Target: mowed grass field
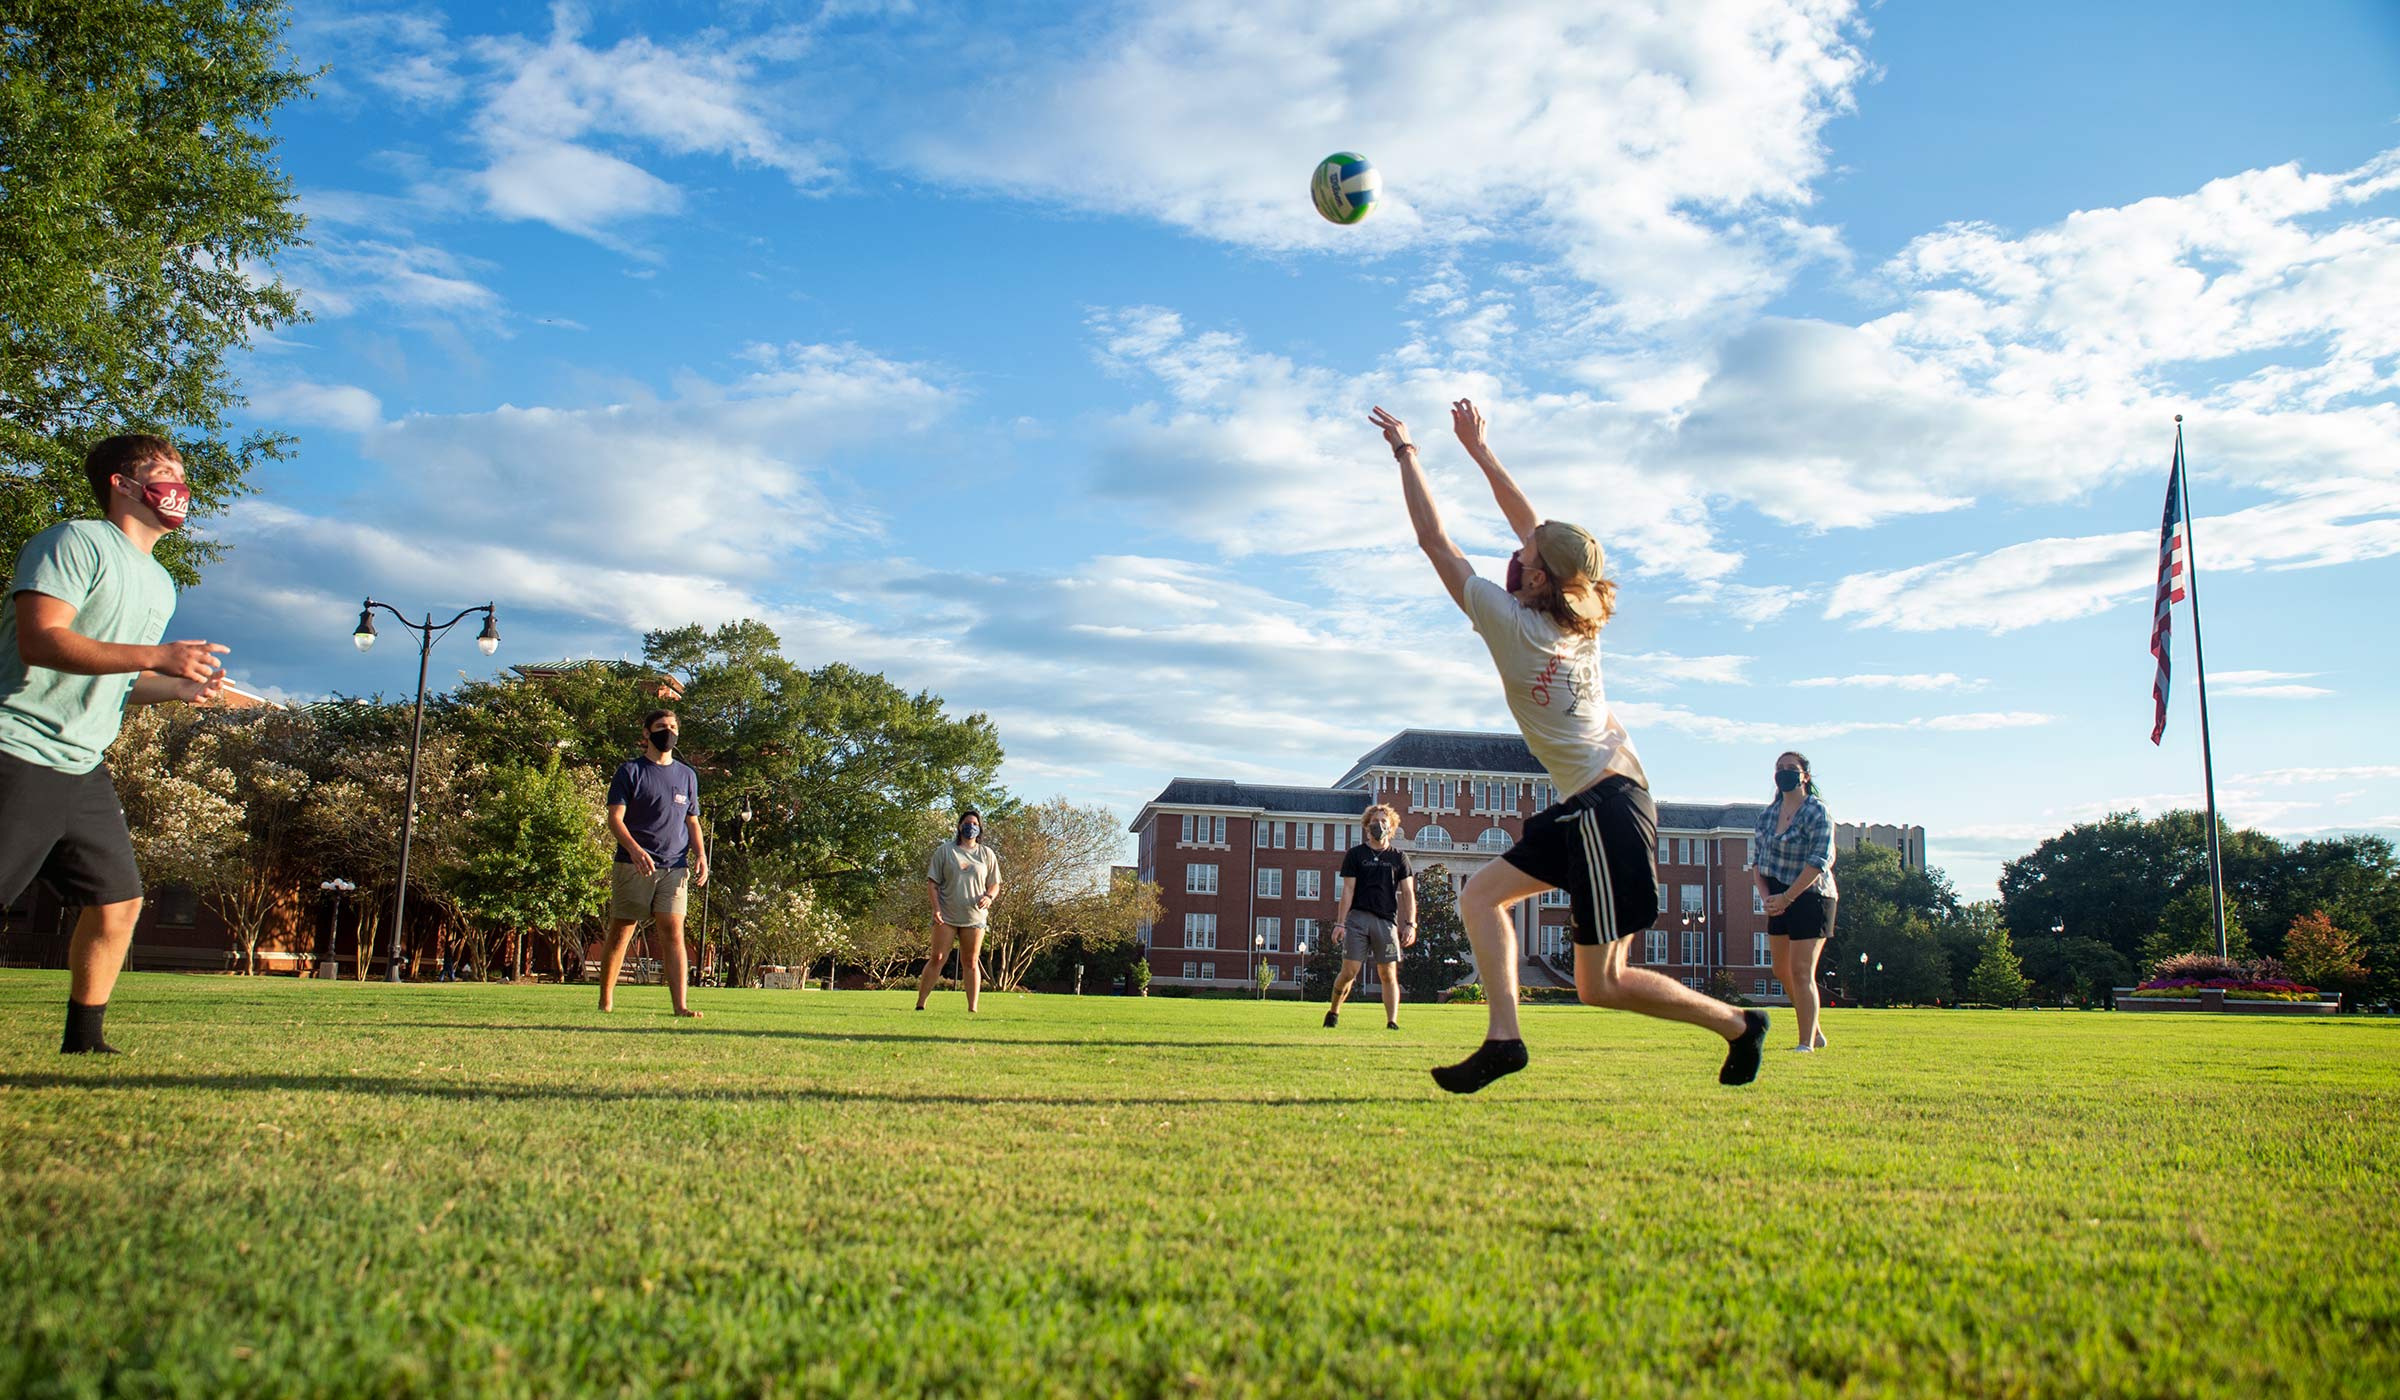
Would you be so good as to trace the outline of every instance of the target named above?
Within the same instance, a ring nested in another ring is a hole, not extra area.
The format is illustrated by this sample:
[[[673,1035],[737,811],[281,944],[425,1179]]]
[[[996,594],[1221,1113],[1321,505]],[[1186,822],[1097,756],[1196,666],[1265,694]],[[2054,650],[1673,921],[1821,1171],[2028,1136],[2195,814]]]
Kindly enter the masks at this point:
[[[1787,1012],[1760,1082],[1741,1091],[1714,1084],[1721,1043],[1698,1032],[1574,1007],[1528,1008],[1531,1070],[1466,1101],[1439,1095],[1423,1072],[1481,1037],[1480,1007],[1409,1007],[1396,1034],[1367,1006],[1327,1032],[1312,1005],[994,995],[971,1021],[954,993],[918,1015],[905,994],[699,991],[700,1023],[669,1020],[662,990],[630,987],[605,1019],[586,988],[410,987],[135,975],[118,989],[109,1032],[130,1054],[107,1062],[56,1055],[64,974],[0,974],[0,1394],[590,1394],[1643,1395],[1647,1394],[2392,1395],[2400,1373],[2400,1023],[2044,1013],[1833,1012],[1827,1054],[1790,1056]]]

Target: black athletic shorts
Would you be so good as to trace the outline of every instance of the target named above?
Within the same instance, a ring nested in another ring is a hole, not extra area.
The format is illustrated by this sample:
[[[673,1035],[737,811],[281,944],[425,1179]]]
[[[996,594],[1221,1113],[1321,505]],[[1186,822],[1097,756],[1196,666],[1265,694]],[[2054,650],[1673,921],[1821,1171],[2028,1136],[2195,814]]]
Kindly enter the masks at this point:
[[[49,884],[63,902],[75,906],[107,905],[141,897],[144,887],[110,771],[104,763],[83,774],[68,774],[0,752],[0,906],[14,903],[37,876]]]
[[[1571,896],[1571,937],[1578,944],[1607,944],[1650,927],[1660,913],[1655,859],[1657,846],[1655,807],[1647,790],[1628,777],[1613,775],[1527,819],[1522,837],[1503,857],[1509,864]]]
[[[1833,933],[1838,900],[1825,897],[1819,885],[1813,885],[1790,904],[1784,913],[1769,916],[1767,932],[1799,941],[1829,939]],[[1788,883],[1765,875],[1771,894],[1782,894],[1788,887]]]

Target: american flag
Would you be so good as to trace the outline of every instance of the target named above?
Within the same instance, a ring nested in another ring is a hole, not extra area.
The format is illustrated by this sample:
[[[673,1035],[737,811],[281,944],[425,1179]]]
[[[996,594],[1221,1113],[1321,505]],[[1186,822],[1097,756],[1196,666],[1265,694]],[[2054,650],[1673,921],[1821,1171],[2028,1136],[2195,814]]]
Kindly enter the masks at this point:
[[[2180,489],[2182,477],[2181,432],[2178,428],[2175,457],[2166,496],[2162,522],[2158,572],[2150,650],[2158,662],[2154,682],[2154,725],[2151,738],[2154,745],[2160,744],[2167,718],[2171,663],[2172,604],[2185,600],[2189,566],[2184,511]]]

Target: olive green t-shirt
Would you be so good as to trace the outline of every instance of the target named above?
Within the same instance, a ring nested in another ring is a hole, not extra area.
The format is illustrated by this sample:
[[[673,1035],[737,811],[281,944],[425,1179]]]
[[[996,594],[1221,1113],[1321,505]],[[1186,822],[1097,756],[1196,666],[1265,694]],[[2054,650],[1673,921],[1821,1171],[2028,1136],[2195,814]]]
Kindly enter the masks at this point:
[[[96,642],[150,646],[161,640],[176,603],[176,588],[167,570],[107,521],[76,521],[55,526],[35,536],[21,553],[6,600],[0,600],[0,752],[65,773],[80,774],[96,768],[119,732],[135,673],[87,676],[27,665],[19,654],[17,596],[24,592],[40,593],[74,605],[73,631]]]

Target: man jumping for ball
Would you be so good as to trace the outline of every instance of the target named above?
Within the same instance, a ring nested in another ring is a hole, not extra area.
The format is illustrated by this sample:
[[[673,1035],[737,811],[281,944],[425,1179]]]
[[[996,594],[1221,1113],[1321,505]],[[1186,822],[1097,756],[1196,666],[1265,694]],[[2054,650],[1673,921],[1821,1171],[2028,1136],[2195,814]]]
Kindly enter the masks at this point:
[[[203,640],[158,644],[178,599],[172,577],[152,556],[159,541],[184,524],[191,500],[180,455],[167,439],[123,434],[96,443],[85,459],[86,477],[105,518],[57,524],[35,536],[20,554],[10,592],[0,607],[0,907],[14,902],[37,876],[81,913],[69,949],[70,985],[62,1053],[116,1053],[103,1034],[104,1014],[142,906],[143,881],[104,754],[118,735],[126,705],[213,700],[226,683],[219,657],[229,649]]]
[[[1499,670],[1507,703],[1526,742],[1565,798],[1527,820],[1521,840],[1470,878],[1458,899],[1489,1005],[1488,1039],[1466,1060],[1431,1071],[1439,1086],[1454,1093],[1472,1093],[1527,1064],[1518,1018],[1518,947],[1509,909],[1551,888],[1570,895],[1579,1000],[1705,1027],[1730,1042],[1719,1081],[1739,1085],[1755,1078],[1769,1024],[1766,1012],[1734,1008],[1657,973],[1628,965],[1633,935],[1657,917],[1656,816],[1642,764],[1603,695],[1598,634],[1613,611],[1615,585],[1605,577],[1601,545],[1581,527],[1541,519],[1487,445],[1482,412],[1464,398],[1452,405],[1455,434],[1483,472],[1520,548],[1511,556],[1507,588],[1478,577],[1444,530],[1406,425],[1379,407],[1371,414],[1399,463],[1405,502],[1417,539],[1455,603],[1466,613]]]
[[[1398,824],[1397,812],[1388,805],[1378,804],[1365,810],[1363,824],[1366,840],[1347,851],[1341,870],[1343,888],[1333,927],[1343,937],[1343,964],[1323,1024],[1335,1028],[1341,1007],[1368,961],[1376,962],[1388,1028],[1396,1030],[1400,992],[1398,968],[1402,948],[1415,942],[1416,901],[1415,878],[1405,854],[1391,847]]]

